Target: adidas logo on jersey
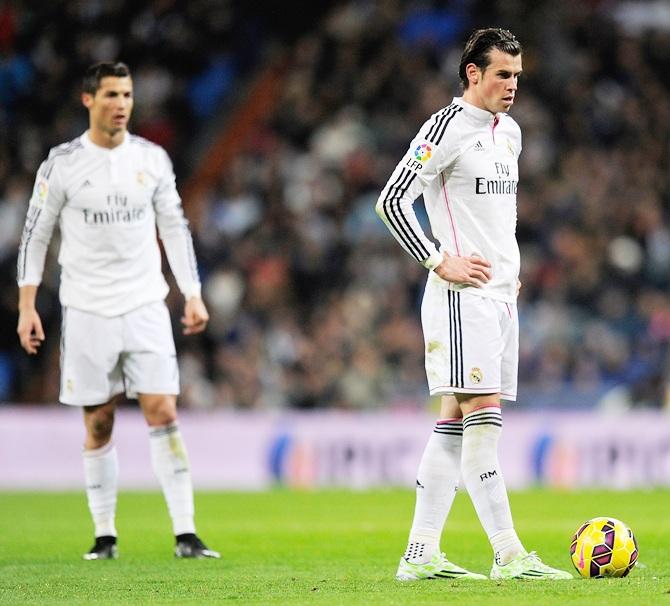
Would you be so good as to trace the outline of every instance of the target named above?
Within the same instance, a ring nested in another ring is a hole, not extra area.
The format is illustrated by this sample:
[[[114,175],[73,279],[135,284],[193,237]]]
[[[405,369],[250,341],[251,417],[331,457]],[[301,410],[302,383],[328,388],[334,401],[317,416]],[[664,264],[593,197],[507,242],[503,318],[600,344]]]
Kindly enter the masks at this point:
[[[482,143],[478,140],[474,147],[474,150],[477,151],[485,151],[485,149]]]
[[[82,187],[91,187],[92,185],[92,184],[89,179],[86,179],[82,185]]]

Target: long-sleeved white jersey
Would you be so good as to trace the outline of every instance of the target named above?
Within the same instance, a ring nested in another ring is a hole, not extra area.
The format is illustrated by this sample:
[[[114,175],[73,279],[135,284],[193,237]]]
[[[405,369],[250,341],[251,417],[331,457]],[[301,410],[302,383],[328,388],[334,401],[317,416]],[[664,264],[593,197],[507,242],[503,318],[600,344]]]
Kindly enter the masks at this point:
[[[58,260],[61,266],[60,300],[63,305],[109,317],[125,313],[146,303],[164,299],[168,292],[168,286],[161,269],[161,256],[156,235],[156,225],[166,251],[169,263],[178,285],[185,297],[200,295],[200,286],[192,240],[175,185],[175,176],[167,153],[159,146],[127,133],[122,144],[112,149],[103,148],[94,144],[86,133],[72,141],[53,148],[39,169],[29,206],[18,255],[17,278],[19,286],[41,284],[47,248],[57,221],[61,232],[61,243]]]
[[[518,159],[521,149],[521,132],[516,122],[505,113],[494,115],[456,97],[450,105],[432,115],[422,127],[382,191],[376,206],[376,211],[405,250],[428,269],[433,269],[442,262],[442,252],[459,256],[479,255],[491,263],[491,280],[481,288],[476,289],[476,294],[511,303],[515,301],[520,263],[519,249],[516,239],[516,197],[518,178]],[[413,208],[413,203],[422,193],[434,237],[439,241],[440,252],[422,230]],[[465,285],[451,284],[451,289],[461,289]]]

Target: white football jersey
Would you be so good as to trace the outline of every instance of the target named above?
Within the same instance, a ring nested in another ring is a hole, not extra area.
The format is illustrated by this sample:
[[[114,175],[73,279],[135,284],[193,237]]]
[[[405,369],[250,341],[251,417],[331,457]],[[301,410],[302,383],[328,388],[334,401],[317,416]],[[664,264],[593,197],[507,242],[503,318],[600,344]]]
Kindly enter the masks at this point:
[[[200,285],[191,236],[183,212],[170,159],[162,148],[142,138],[127,133],[122,144],[112,149],[96,146],[86,133],[72,141],[53,148],[38,170],[20,245],[17,269],[18,286],[41,284],[47,248],[57,221],[61,232],[61,244],[58,258],[61,268],[60,301],[65,306],[110,317],[123,314],[146,303],[164,299],[169,291],[161,269],[161,256],[156,234],[156,225],[165,248],[170,266],[180,289],[186,297],[200,295]]]
[[[520,264],[519,248],[516,239],[516,197],[518,178],[518,159],[521,149],[521,132],[516,122],[505,113],[493,115],[456,97],[450,105],[432,115],[422,127],[382,191],[376,206],[379,215],[405,250],[428,269],[433,269],[442,262],[442,252],[458,256],[480,255],[491,263],[491,280],[481,288],[472,290],[476,294],[511,303],[515,301]],[[422,193],[433,235],[439,241],[439,251],[422,230],[412,205]],[[451,289],[461,290],[466,285],[452,284]]]

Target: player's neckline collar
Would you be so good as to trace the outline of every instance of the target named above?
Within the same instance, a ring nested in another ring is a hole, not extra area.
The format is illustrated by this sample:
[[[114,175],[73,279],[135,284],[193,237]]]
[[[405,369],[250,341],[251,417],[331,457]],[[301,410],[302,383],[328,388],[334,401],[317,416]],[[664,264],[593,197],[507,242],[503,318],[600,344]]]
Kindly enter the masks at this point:
[[[468,115],[483,123],[492,123],[497,116],[498,120],[502,114],[493,114],[487,110],[479,108],[464,100],[463,97],[454,97],[453,103],[462,107]]]
[[[111,148],[101,146],[93,142],[90,138],[90,130],[87,129],[80,138],[84,147],[91,150],[95,150],[101,153],[107,153],[116,154],[120,150],[126,147],[130,139],[130,134],[126,131],[122,142],[115,147]]]

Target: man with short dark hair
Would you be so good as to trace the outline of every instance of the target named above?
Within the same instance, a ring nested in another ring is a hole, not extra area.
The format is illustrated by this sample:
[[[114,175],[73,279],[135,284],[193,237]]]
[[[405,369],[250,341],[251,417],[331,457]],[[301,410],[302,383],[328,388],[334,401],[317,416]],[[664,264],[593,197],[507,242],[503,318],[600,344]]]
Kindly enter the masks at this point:
[[[30,354],[36,354],[45,336],[35,302],[44,267],[46,253],[56,222],[62,232],[59,259],[61,270],[60,296],[62,311],[60,402],[83,408],[86,434],[83,455],[88,502],[95,526],[95,544],[83,558],[90,560],[117,558],[115,518],[118,468],[116,449],[111,440],[117,396],[123,393],[138,399],[149,428],[151,459],[167,502],[176,538],[175,556],[192,558],[219,557],[218,553],[208,549],[196,535],[190,466],[177,422],[176,399],[179,392],[179,377],[170,317],[164,301],[169,289],[161,270],[161,255],[156,236],[156,227],[165,248],[170,266],[185,300],[183,320],[184,334],[202,333],[210,319],[200,293],[201,287],[190,233],[181,206],[171,162],[163,148],[128,133],[127,128],[133,105],[133,84],[128,67],[122,63],[100,63],[89,67],[83,82],[82,102],[89,112],[89,128],[82,136],[54,148],[39,168],[26,219],[18,257],[19,312],[18,333],[22,346]]]
[[[516,197],[521,136],[517,123],[506,113],[513,103],[522,69],[521,45],[509,31],[495,28],[476,30],[466,43],[459,69],[464,92],[452,104],[431,116],[418,133],[379,197],[376,211],[405,250],[430,271],[422,305],[426,371],[431,395],[441,395],[441,411],[418,468],[415,513],[406,552],[400,560],[397,577],[400,581],[433,578],[487,578],[451,563],[440,550],[441,534],[461,476],[495,553],[490,578],[567,579],[572,575],[545,565],[534,552],[526,553],[515,531],[497,449],[502,425],[501,400],[516,400],[518,355],[518,319],[516,305],[520,259],[516,236]],[[440,251],[421,229],[412,205],[422,193],[433,234],[440,244]]]

